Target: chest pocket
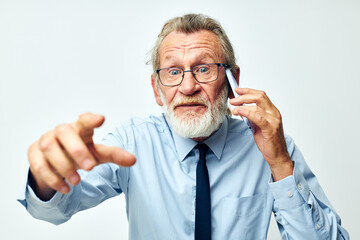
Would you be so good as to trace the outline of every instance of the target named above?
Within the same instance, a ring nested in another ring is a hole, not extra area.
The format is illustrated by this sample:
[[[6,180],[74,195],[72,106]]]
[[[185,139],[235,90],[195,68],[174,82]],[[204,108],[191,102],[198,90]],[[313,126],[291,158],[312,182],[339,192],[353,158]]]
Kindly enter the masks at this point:
[[[265,215],[264,209],[265,207],[265,198],[264,194],[257,194],[257,195],[246,197],[229,197],[225,198],[222,202],[222,215],[221,228],[222,236],[229,236],[228,240],[244,240],[265,239],[266,235],[266,229],[264,229]]]

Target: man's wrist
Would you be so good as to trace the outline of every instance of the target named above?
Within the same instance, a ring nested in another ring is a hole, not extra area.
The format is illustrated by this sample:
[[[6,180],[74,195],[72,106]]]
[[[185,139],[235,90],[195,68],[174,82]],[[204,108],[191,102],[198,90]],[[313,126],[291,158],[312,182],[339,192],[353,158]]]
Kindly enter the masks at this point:
[[[288,157],[287,160],[283,161],[281,164],[274,166],[270,166],[270,168],[274,182],[279,181],[291,175],[293,175],[294,164],[290,157]]]
[[[38,181],[36,179],[31,172],[32,171],[29,171],[28,178],[28,183],[38,198],[42,200],[43,201],[47,201],[49,200],[55,195],[56,191],[44,183],[41,183]]]

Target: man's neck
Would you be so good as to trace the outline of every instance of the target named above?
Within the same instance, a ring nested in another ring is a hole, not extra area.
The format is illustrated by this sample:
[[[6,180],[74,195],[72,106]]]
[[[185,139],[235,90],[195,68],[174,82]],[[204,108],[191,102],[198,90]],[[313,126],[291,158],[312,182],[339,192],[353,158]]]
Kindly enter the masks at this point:
[[[210,136],[206,137],[193,138],[191,139],[197,142],[203,142],[204,141],[212,135],[212,133]]]

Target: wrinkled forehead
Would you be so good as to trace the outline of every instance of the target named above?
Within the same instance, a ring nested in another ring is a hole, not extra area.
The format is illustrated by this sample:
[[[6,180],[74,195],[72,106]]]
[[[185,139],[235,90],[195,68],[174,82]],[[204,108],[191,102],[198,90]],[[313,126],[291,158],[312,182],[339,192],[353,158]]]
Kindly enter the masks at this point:
[[[168,34],[163,40],[159,48],[159,52],[160,62],[166,60],[176,57],[181,57],[182,54],[184,58],[188,54],[194,54],[218,59],[222,59],[222,54],[220,41],[217,35],[210,31],[204,30],[191,33],[186,33],[174,31]]]

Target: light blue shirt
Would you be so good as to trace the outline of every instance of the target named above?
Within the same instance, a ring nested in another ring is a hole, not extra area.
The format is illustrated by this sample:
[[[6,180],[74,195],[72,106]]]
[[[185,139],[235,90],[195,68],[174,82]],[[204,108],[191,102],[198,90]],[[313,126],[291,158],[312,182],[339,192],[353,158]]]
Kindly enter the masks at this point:
[[[56,193],[51,200],[44,202],[38,199],[30,187],[25,186],[19,200],[34,217],[58,224],[65,222],[76,212],[92,207],[111,197],[124,193],[126,201],[126,208],[129,224],[129,239],[194,239],[196,182],[196,166],[199,159],[199,152],[194,148],[197,142],[179,137],[176,133],[172,132],[163,116],[151,116],[146,119],[134,118],[121,125],[105,137],[104,144],[118,146],[134,154],[138,162],[128,169],[112,164],[103,164],[88,172],[80,171],[82,182],[71,189],[69,194]],[[228,117],[217,132],[205,141],[210,149],[206,156],[211,190],[212,222],[212,239],[266,239],[271,215],[273,211],[283,239],[348,239],[348,232],[340,226],[340,219],[333,209],[313,174],[305,163],[303,157],[291,138],[286,137],[289,154],[294,162],[294,175],[273,183],[269,167],[255,143],[251,132],[243,121]]]

